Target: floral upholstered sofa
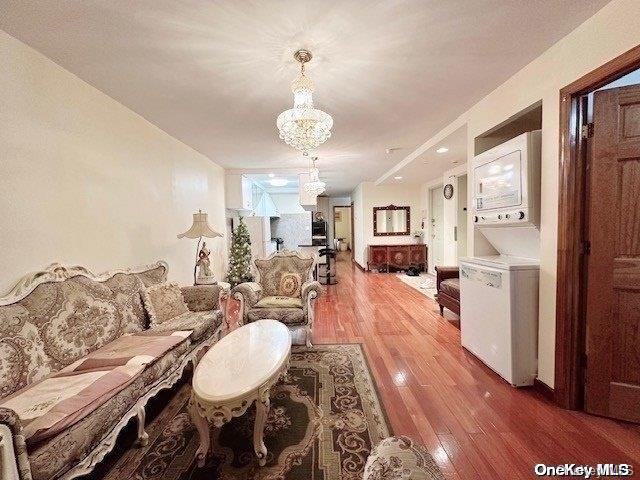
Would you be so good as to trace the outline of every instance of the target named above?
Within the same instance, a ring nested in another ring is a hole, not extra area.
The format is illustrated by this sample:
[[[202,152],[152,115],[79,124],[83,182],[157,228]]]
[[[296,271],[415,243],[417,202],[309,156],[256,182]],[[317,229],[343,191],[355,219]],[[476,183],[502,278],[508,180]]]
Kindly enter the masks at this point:
[[[234,287],[231,292],[234,298],[241,302],[241,323],[248,323],[263,319],[273,319],[282,322],[291,330],[294,343],[301,343],[311,347],[311,340],[314,316],[314,302],[321,290],[319,282],[313,280],[312,274],[316,259],[292,251],[282,251],[271,254],[267,259],[258,259],[254,261],[258,276],[255,282],[245,282]]]
[[[219,339],[223,328],[223,316],[219,306],[221,289],[217,286],[180,287],[166,283],[168,265],[162,261],[150,266],[95,275],[83,267],[70,267],[54,264],[44,271],[28,275],[5,297],[0,298],[0,477],[4,479],[35,480],[68,479],[89,473],[113,448],[119,432],[133,417],[137,418],[139,443],[146,444],[148,438],[144,428],[146,402],[153,396],[176,383],[189,363],[196,363],[206,348]],[[153,305],[148,303],[152,296],[158,297],[162,287],[174,296],[167,294]],[[154,316],[149,315],[150,308],[155,308]]]

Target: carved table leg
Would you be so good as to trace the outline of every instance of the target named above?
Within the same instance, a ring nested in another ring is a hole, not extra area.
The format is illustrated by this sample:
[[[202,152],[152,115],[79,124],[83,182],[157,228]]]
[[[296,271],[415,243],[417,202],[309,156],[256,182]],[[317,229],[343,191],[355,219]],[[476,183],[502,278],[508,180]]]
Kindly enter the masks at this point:
[[[137,419],[137,446],[147,446],[149,442],[149,437],[145,429],[145,406],[139,406],[136,411]]]
[[[199,436],[200,444],[196,452],[196,458],[198,463],[198,467],[202,468],[204,466],[210,445],[210,431],[208,421],[200,415],[194,401],[191,399],[189,403],[189,410],[191,418],[197,429]]]
[[[260,466],[264,466],[266,463],[267,449],[264,443],[264,429],[270,406],[269,390],[261,393],[256,401],[256,413],[253,437],[254,450]]]

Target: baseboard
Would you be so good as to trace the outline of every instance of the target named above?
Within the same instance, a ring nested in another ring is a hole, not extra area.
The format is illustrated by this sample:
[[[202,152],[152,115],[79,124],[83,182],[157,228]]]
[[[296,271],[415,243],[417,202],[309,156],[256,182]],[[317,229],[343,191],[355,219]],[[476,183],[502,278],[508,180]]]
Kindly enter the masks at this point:
[[[549,386],[537,378],[535,378],[533,386],[535,390],[548,400],[552,402],[554,401],[554,389]]]
[[[359,264],[356,260],[352,260],[352,261],[360,270],[364,272],[366,271],[364,267]]]

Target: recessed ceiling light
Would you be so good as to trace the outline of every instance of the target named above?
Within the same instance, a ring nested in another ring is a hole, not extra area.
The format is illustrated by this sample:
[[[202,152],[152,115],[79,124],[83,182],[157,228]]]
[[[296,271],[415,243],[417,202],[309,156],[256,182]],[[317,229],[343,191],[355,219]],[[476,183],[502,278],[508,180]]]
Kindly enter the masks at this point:
[[[275,187],[280,187],[284,186],[288,184],[288,180],[283,178],[274,178],[268,182]]]
[[[450,150],[446,147],[441,147],[437,149],[436,152],[440,154],[448,152]]]
[[[275,176],[275,174],[274,173],[270,173],[268,174],[269,178],[274,178]]]
[[[395,176],[394,179],[399,180],[400,180],[404,177],[400,176]]]

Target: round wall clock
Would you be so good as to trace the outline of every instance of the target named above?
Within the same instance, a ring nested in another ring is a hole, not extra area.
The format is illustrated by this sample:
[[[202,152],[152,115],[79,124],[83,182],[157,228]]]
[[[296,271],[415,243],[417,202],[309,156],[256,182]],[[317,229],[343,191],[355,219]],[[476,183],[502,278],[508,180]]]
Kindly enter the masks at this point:
[[[452,184],[447,184],[446,186],[445,184],[443,191],[445,199],[451,199],[453,195],[454,191],[454,189]]]

